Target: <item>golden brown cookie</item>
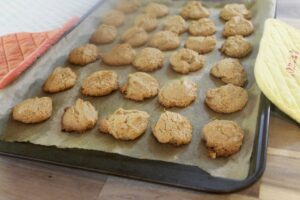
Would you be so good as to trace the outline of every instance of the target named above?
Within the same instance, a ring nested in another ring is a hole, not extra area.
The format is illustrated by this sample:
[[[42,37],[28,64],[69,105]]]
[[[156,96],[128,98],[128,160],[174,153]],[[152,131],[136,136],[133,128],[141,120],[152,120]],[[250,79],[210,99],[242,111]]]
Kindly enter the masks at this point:
[[[220,18],[221,18],[226,21],[230,20],[232,17],[236,16],[240,16],[245,18],[246,19],[251,19],[252,16],[251,11],[248,10],[244,4],[238,4],[234,3],[232,4],[226,4],[222,10],[220,12]]]
[[[196,52],[190,49],[184,48],[173,53],[170,58],[170,63],[174,71],[179,72],[177,73],[187,74],[187,73],[196,71],[200,69],[204,66],[205,60],[203,55],[200,55]]]
[[[65,109],[65,111],[62,117],[62,130],[68,132],[77,132],[82,133],[89,129],[93,128],[95,125],[98,118],[98,113],[94,107],[91,103],[87,101],[83,101],[82,99],[77,99],[74,105]]]
[[[185,18],[186,19],[198,19],[208,17],[210,15],[209,10],[202,5],[200,1],[190,1],[182,8],[181,12],[181,16]]]
[[[197,88],[195,83],[187,80],[176,80],[170,82],[165,85],[160,89],[158,97],[159,97],[159,103],[165,107],[169,108],[170,107],[186,107],[192,103],[193,102],[194,102],[197,96]]]
[[[135,58],[136,53],[134,49],[128,44],[126,43],[122,44],[119,44],[113,47],[110,52],[106,53],[103,57],[102,60],[105,64],[110,65],[120,66],[121,65],[128,65],[132,63]]]
[[[246,56],[251,53],[252,49],[252,47],[251,43],[246,40],[243,36],[237,35],[235,36],[231,36],[226,39],[222,45],[220,49],[221,52],[226,55],[230,57],[237,58],[241,58]]]
[[[204,37],[206,36],[199,36],[195,37],[193,36],[189,36],[185,44],[185,47],[193,50],[201,54],[205,54],[210,52],[213,51],[216,45],[216,37],[214,36],[210,36]]]
[[[156,79],[150,75],[146,73],[142,72],[135,72],[137,73],[130,74],[128,75],[128,79],[126,83],[121,87],[121,92],[123,93],[125,98],[137,101],[143,101],[144,99],[153,97],[157,95],[159,87],[159,85]]]
[[[118,78],[116,73],[112,71],[106,70],[101,70],[103,71],[98,71],[93,73],[84,79],[82,85],[81,90],[82,94],[89,96],[105,96],[118,89]]]
[[[148,38],[148,34],[143,28],[137,27],[131,27],[123,34],[120,40],[122,42],[128,43],[129,44],[133,47],[138,47],[143,45],[147,42]]]
[[[239,152],[240,149],[242,145],[244,136],[244,131],[239,127],[237,123],[233,121],[223,120],[215,120],[211,122],[210,122],[204,126],[202,130],[203,138],[202,138],[205,144],[208,149],[209,155],[212,159],[214,159],[218,157],[228,157],[238,152]]]
[[[153,71],[162,67],[163,66],[164,56],[163,51],[162,53],[159,49],[150,47],[147,47],[138,52],[133,63],[133,66],[140,71],[144,71],[146,72]]]
[[[64,91],[71,88],[75,85],[77,77],[75,73],[68,67],[64,68],[60,67],[56,67],[52,73],[45,82],[43,86],[43,91],[51,93],[54,93]]]
[[[127,110],[120,108],[119,109],[109,116],[107,118],[100,120],[100,123],[99,130],[103,133],[111,134],[115,139],[126,140],[134,140],[141,136],[146,130],[148,125],[149,117],[148,113],[143,111],[135,110]]]
[[[214,111],[220,113],[231,113],[236,112],[243,109],[247,103],[248,99],[248,95],[246,90],[244,88],[230,84],[228,84],[218,88],[210,89],[207,92],[205,101],[209,108],[210,108]]]
[[[158,18],[164,17],[164,16],[168,15],[169,11],[168,7],[166,5],[157,3],[150,3],[146,6],[145,11],[145,13],[147,13]]]
[[[42,97],[40,98],[37,97],[33,98],[27,99],[14,106],[12,110],[12,115],[13,119],[24,123],[38,123],[46,120],[51,117],[52,113],[52,99],[48,97]]]
[[[95,61],[99,58],[99,52],[97,46],[96,46],[92,44],[85,44],[85,45],[75,48],[70,52],[68,59],[69,62],[76,65],[80,65],[82,66],[86,65]]]
[[[246,74],[246,73],[243,67],[239,61],[238,59],[226,58],[214,65],[210,72],[210,74],[217,78],[220,78],[222,82],[227,83],[227,84],[230,83],[237,86],[244,86],[245,82],[247,81]]]
[[[146,13],[147,14],[143,14],[136,17],[134,23],[135,26],[143,28],[145,31],[150,32],[157,28],[158,23],[156,17]]]
[[[121,11],[125,13],[131,13],[137,11],[141,5],[141,4],[140,0],[119,0],[117,5],[116,8],[116,9]]]
[[[208,18],[203,18],[196,21],[191,21],[190,25],[189,26],[189,33],[194,36],[208,36],[212,35],[216,32],[216,28],[214,23],[213,20],[212,20]]]
[[[122,11],[116,10],[111,10],[102,17],[102,23],[104,24],[111,25],[117,27],[121,26],[124,22],[125,20],[125,16]]]
[[[90,42],[94,44],[105,44],[110,43],[116,38],[117,34],[117,30],[115,26],[108,25],[104,24],[101,24],[92,35],[90,39]]]
[[[186,21],[179,15],[175,15],[173,16],[169,16],[164,22],[164,30],[173,32],[177,34],[181,34],[185,32],[188,28],[188,25]]]
[[[163,143],[167,143],[172,144],[178,146],[190,143],[192,138],[192,126],[189,120],[185,117],[177,113],[167,111],[163,113],[162,113],[159,119],[153,129],[153,134],[158,141],[158,142]]]
[[[178,48],[180,44],[180,40],[177,34],[174,33],[170,31],[161,31],[153,34],[148,43],[148,46],[152,47],[157,48],[163,51],[172,50]]]
[[[239,16],[234,16],[236,17],[233,17],[228,21],[225,23],[223,33],[222,33],[224,37],[227,37],[237,35],[247,36],[252,34],[254,30],[254,28],[252,22],[244,18]]]

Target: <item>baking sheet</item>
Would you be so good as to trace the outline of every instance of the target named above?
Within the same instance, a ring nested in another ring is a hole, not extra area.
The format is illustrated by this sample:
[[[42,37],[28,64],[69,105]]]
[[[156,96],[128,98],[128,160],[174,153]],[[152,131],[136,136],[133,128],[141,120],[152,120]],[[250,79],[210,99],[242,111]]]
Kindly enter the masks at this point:
[[[245,179],[248,175],[250,159],[256,130],[256,119],[258,115],[260,92],[256,86],[253,74],[253,67],[263,29],[263,21],[267,18],[273,16],[275,9],[275,0],[264,0],[249,3],[254,16],[252,20],[256,29],[254,34],[247,38],[253,45],[253,51],[251,55],[241,60],[247,72],[248,80],[247,88],[249,96],[248,105],[240,112],[228,115],[216,114],[203,104],[207,88],[219,87],[223,84],[218,80],[210,77],[209,72],[212,65],[224,57],[218,50],[224,40],[221,36],[223,24],[218,17],[219,9],[223,4],[205,2],[210,9],[212,18],[217,26],[217,45],[214,51],[206,55],[206,64],[202,70],[186,75],[177,74],[170,69],[168,62],[169,57],[172,52],[165,52],[165,64],[163,68],[150,74],[159,80],[160,87],[171,80],[183,78],[195,81],[198,87],[198,96],[196,100],[191,106],[181,109],[176,108],[168,109],[179,113],[187,117],[193,125],[193,138],[191,144],[181,147],[159,144],[152,135],[151,130],[161,113],[165,110],[157,101],[157,97],[140,103],[124,99],[118,91],[105,97],[86,97],[80,94],[81,81],[90,73],[100,70],[108,69],[115,70],[119,76],[119,81],[121,85],[127,80],[127,74],[137,71],[131,66],[116,67],[107,66],[98,61],[83,67],[73,66],[65,62],[71,49],[86,42],[99,23],[101,15],[109,9],[111,2],[106,2],[95,11],[74,30],[37,61],[35,65],[10,86],[0,93],[1,108],[0,113],[0,138],[6,141],[31,142],[31,143],[62,148],[72,148],[89,149],[117,153],[137,158],[161,160],[189,165],[197,166],[210,173],[211,175],[234,179]],[[109,135],[99,133],[96,127],[84,134],[68,133],[62,132],[60,121],[65,108],[73,104],[78,97],[89,101],[98,109],[100,119],[110,114],[120,107],[127,109],[138,109],[146,111],[151,115],[150,124],[146,133],[136,141],[119,141],[114,139]],[[220,159],[212,160],[208,158],[206,149],[201,142],[201,130],[204,124],[216,118],[234,120],[245,130],[245,139],[241,151],[237,154],[227,159]],[[12,106],[25,99],[34,96],[49,96],[53,98],[54,105],[52,117],[45,122],[34,125],[27,125],[12,120],[10,114]],[[56,66],[65,64],[72,67],[78,76],[78,81],[75,87],[70,90],[61,93],[50,95],[42,92],[41,87],[46,78]],[[167,0],[163,3],[169,4],[170,14],[179,14],[181,5],[185,5],[186,1],[175,1]],[[131,26],[137,13],[126,16],[126,24],[118,29],[118,37]],[[107,52],[118,40],[112,44],[99,46],[100,52]],[[188,36],[186,33],[181,36],[181,47]],[[157,31],[162,30],[162,23],[165,18],[161,18]]]

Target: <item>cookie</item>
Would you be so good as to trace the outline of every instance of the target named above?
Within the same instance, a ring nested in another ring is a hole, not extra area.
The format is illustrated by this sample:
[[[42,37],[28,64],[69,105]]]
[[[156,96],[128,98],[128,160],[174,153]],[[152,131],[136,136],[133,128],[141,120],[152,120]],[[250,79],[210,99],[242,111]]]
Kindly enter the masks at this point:
[[[148,38],[148,34],[143,28],[137,27],[134,27],[130,28],[126,31],[124,33],[121,37],[120,41],[123,42],[130,44],[133,47],[138,47],[143,45],[147,42]]]
[[[118,80],[117,75],[115,72],[107,70],[101,70],[103,71],[98,71],[93,73],[84,79],[82,85],[81,90],[82,94],[89,96],[105,96],[118,89]]]
[[[153,34],[148,43],[148,46],[152,47],[157,48],[163,51],[172,50],[178,48],[180,44],[180,40],[177,34],[174,33],[170,31],[161,31]]]
[[[164,16],[168,15],[169,11],[168,7],[166,5],[157,3],[149,3],[146,7],[144,11],[144,12],[149,14],[158,18],[164,17]]]
[[[240,16],[245,18],[246,19],[250,19],[252,18],[252,14],[251,13],[246,7],[244,4],[238,4],[234,3],[232,4],[226,4],[220,12],[220,18],[221,18],[226,21],[230,20],[232,17],[236,16]]]
[[[214,23],[211,19],[207,18],[202,18],[202,19],[191,21],[190,25],[188,30],[191,35],[196,36],[208,36],[213,35],[216,31],[216,27]]]
[[[126,83],[121,87],[121,92],[123,93],[125,98],[137,101],[143,101],[144,99],[153,97],[157,95],[159,87],[159,85],[156,79],[150,75],[146,73],[142,72],[135,72],[137,73],[130,74],[128,75],[128,79]]]
[[[227,37],[237,35],[247,36],[252,34],[254,30],[254,28],[252,22],[244,18],[239,16],[234,16],[236,17],[233,17],[228,21],[225,23],[223,32],[222,33],[224,37]]]
[[[99,130],[103,133],[111,134],[115,139],[124,140],[134,140],[141,136],[146,130],[148,125],[149,120],[149,116],[147,112],[136,110],[127,110],[120,108],[117,110],[111,115],[104,119],[100,120],[100,123]]]
[[[71,51],[69,55],[68,60],[71,64],[79,65],[83,66],[93,62],[97,60],[99,57],[99,52],[97,46],[96,46],[93,44],[85,44],[85,45],[75,48]]]
[[[122,11],[116,10],[111,10],[102,17],[102,23],[105,24],[117,27],[121,26],[124,22],[125,20],[125,16]]]
[[[207,91],[205,101],[209,108],[210,108],[214,111],[220,113],[231,113],[236,112],[243,109],[245,106],[248,100],[248,95],[246,90],[241,87],[232,85],[233,84],[227,84],[227,85],[219,87],[219,88],[210,89]]]
[[[178,146],[190,143],[192,138],[192,126],[189,120],[185,117],[177,113],[167,111],[163,113],[162,113],[156,124],[153,129],[153,134],[157,140],[159,142],[164,144],[167,143]]]
[[[119,0],[117,5],[116,8],[116,9],[121,11],[125,13],[132,13],[138,10],[141,5],[141,4],[140,0]]]
[[[83,101],[82,99],[77,99],[74,105],[65,109],[65,111],[62,117],[62,130],[68,132],[77,132],[82,133],[89,129],[93,128],[95,125],[98,118],[98,113],[94,107],[91,103],[87,101]]]
[[[251,53],[252,49],[252,47],[251,43],[246,40],[243,36],[237,35],[235,36],[231,36],[226,39],[222,45],[220,49],[221,52],[226,55],[230,57],[237,58],[241,58],[246,56]]]
[[[192,103],[193,102],[194,102],[197,96],[197,88],[195,83],[187,80],[176,80],[170,82],[165,85],[160,89],[158,97],[159,97],[159,103],[165,107],[169,108],[172,107],[186,107]]]
[[[144,14],[137,16],[135,19],[134,24],[135,26],[143,28],[145,31],[150,32],[156,29],[156,28],[158,24],[157,19],[153,16],[150,14]]]
[[[164,54],[158,49],[150,47],[147,47],[138,52],[133,63],[133,65],[137,70],[142,71],[148,72],[153,71],[162,67],[163,65],[164,58]]]
[[[133,61],[135,58],[136,53],[135,51],[129,44],[125,43],[123,44],[119,44],[113,47],[110,52],[107,53],[103,56],[102,60],[105,64],[110,65],[120,66],[123,65],[130,65]]]
[[[54,69],[54,70],[49,77],[48,77],[43,86],[43,91],[50,93],[54,93],[64,91],[71,88],[75,85],[77,77],[75,73],[68,67],[64,68],[60,67],[58,67]]]
[[[239,61],[238,59],[226,58],[217,63],[217,64],[213,66],[210,72],[211,75],[217,78],[220,78],[222,82],[227,83],[227,84],[230,83],[237,86],[244,86],[245,82],[247,81],[246,74],[246,73],[243,67]]]
[[[240,149],[243,143],[244,133],[244,131],[240,128],[236,122],[227,120],[215,120],[211,122],[210,122],[203,127],[202,132],[203,135],[202,140],[204,141],[205,145],[207,148],[209,153],[207,154],[213,159],[214,159],[218,157],[228,157],[240,151]]]
[[[204,66],[205,61],[204,56],[200,55],[196,52],[190,49],[184,48],[173,53],[170,58],[170,63],[172,67],[173,70],[179,73],[185,74],[196,71],[200,69]]]
[[[109,25],[103,24],[101,25],[100,25],[92,35],[90,39],[90,42],[94,44],[105,44],[110,43],[115,39],[117,35],[117,31],[116,27]]]
[[[37,97],[33,98],[27,99],[20,103],[14,106],[12,110],[12,116],[14,120],[29,124],[34,123],[38,123],[46,120],[51,117],[52,113],[52,99],[48,97],[42,97],[40,98]]]
[[[205,54],[210,52],[213,51],[216,45],[216,37],[214,36],[210,36],[204,37],[206,36],[199,36],[195,37],[193,36],[189,36],[185,44],[185,47],[193,50],[201,54]]]
[[[186,19],[192,19],[196,20],[201,18],[205,18],[209,16],[210,15],[209,10],[202,5],[200,1],[190,1],[182,8],[181,12],[181,16],[185,18]]]
[[[164,30],[173,32],[177,34],[181,34],[185,32],[188,28],[188,24],[187,23],[181,16],[177,15],[173,16],[171,16],[167,17],[167,18],[164,22]]]

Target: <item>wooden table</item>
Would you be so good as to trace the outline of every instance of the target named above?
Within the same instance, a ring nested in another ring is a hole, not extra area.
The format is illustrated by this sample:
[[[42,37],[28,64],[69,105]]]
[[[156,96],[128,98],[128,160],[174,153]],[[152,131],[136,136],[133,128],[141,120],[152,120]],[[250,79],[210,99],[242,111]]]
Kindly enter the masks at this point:
[[[279,117],[272,115],[270,123],[270,132],[267,165],[266,170],[262,178],[256,183],[247,189],[236,193],[221,195],[216,195],[199,192],[143,182],[122,178],[95,173],[72,169],[17,159],[0,156],[0,200],[16,199],[29,200],[44,200],[53,199],[57,200],[61,199],[66,200],[90,200],[99,199],[103,200],[130,199],[157,199],[170,199],[174,200],[179,199],[202,199],[211,200],[215,199],[250,200],[260,199],[267,200],[286,199],[291,200],[296,199],[300,199],[300,125],[286,118]],[[300,17],[300,1],[294,0],[278,0],[278,11],[277,17],[285,20],[300,28],[300,21],[290,19]]]

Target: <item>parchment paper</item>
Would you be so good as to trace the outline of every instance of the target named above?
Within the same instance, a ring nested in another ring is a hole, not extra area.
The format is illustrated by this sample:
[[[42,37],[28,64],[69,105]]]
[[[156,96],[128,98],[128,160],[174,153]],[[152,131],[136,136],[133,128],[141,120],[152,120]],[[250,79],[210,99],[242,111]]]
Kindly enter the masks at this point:
[[[250,56],[241,60],[247,72],[248,82],[246,86],[249,96],[249,100],[246,107],[240,112],[226,115],[216,113],[207,108],[204,103],[205,94],[208,88],[218,87],[222,85],[220,81],[211,77],[209,72],[213,64],[224,57],[218,50],[224,40],[221,35],[223,23],[219,18],[219,10],[224,3],[205,1],[211,12],[210,18],[214,19],[217,26],[217,46],[213,52],[205,55],[206,63],[204,68],[196,72],[185,75],[178,74],[171,70],[168,62],[171,51],[165,53],[165,64],[163,68],[151,73],[159,82],[160,86],[174,79],[186,78],[196,82],[198,87],[198,96],[195,102],[189,107],[180,109],[176,108],[169,109],[185,116],[190,120],[193,126],[193,136],[191,144],[180,147],[174,147],[170,145],[159,144],[152,135],[151,129],[164,109],[158,102],[157,97],[139,103],[124,99],[119,91],[104,97],[88,97],[81,95],[80,90],[81,82],[85,77],[93,72],[106,69],[115,70],[119,76],[119,81],[121,85],[127,80],[127,74],[137,71],[131,66],[118,67],[106,66],[99,61],[83,67],[75,66],[66,63],[67,56],[71,49],[87,42],[91,34],[100,22],[100,17],[111,7],[112,1],[107,1],[97,9],[73,31],[54,46],[15,82],[0,93],[1,108],[0,113],[0,139],[7,141],[29,142],[47,146],[56,146],[60,148],[76,148],[96,150],[117,153],[137,158],[160,160],[197,166],[215,176],[237,179],[245,179],[248,174],[250,161],[256,129],[260,92],[255,83],[253,72],[253,66],[256,57],[265,19],[272,17],[275,11],[275,0],[260,0],[249,4],[254,16],[252,20],[255,27],[255,33],[246,38],[253,44],[253,51]],[[99,112],[99,117],[102,118],[112,113],[120,107],[127,109],[137,109],[146,111],[151,115],[150,124],[146,133],[136,141],[119,141],[108,135],[100,133],[97,127],[83,134],[61,132],[61,117],[65,108],[73,104],[78,97],[90,101]],[[228,158],[212,160],[208,158],[206,149],[201,142],[201,130],[203,125],[216,118],[236,121],[245,131],[244,143],[240,152]],[[48,120],[42,123],[31,125],[22,124],[11,119],[10,113],[13,106],[23,100],[35,96],[48,96],[53,99],[54,105],[52,117]],[[41,87],[43,83],[54,68],[64,64],[71,67],[79,77],[75,87],[67,91],[55,94],[49,94],[43,93]],[[138,13],[127,15],[125,25],[118,29],[118,39],[113,44],[98,46],[101,52],[107,52],[113,45],[117,43],[121,33],[128,29],[133,24],[133,20]],[[170,14],[178,14],[186,1],[177,1],[168,0],[164,1],[170,8]],[[180,36],[182,48],[189,33]],[[156,32],[161,30],[165,18],[161,18]],[[143,11],[142,7],[139,12]]]

